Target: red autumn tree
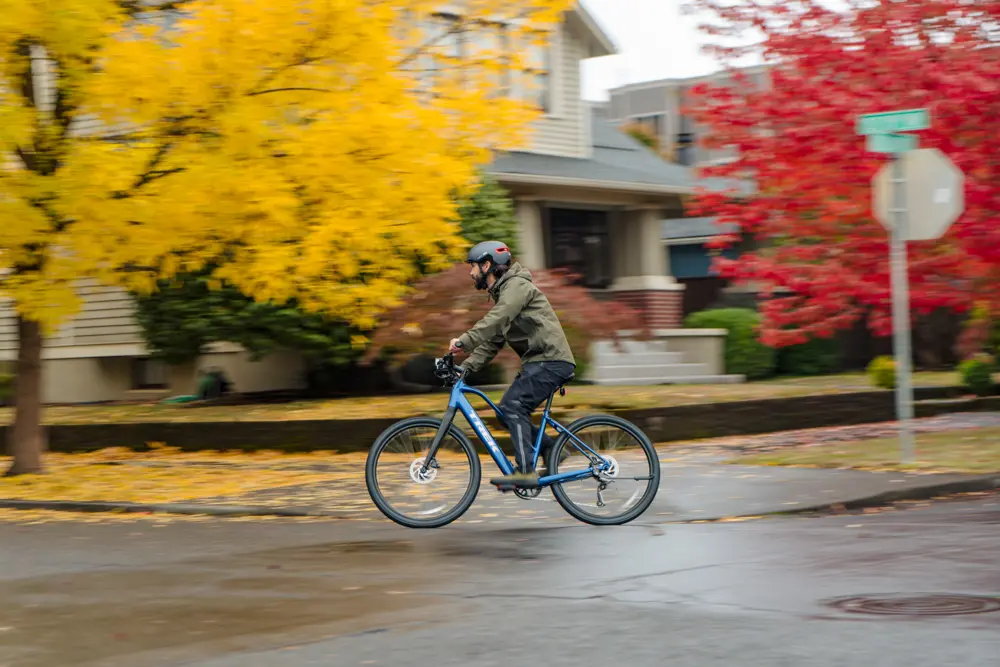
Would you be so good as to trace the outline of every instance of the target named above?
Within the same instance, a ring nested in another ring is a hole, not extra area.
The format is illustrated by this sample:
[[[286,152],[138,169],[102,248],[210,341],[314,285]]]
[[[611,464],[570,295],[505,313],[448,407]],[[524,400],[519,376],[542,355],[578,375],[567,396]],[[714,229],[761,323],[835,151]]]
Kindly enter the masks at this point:
[[[735,223],[736,234],[717,236],[712,245],[723,248],[744,235],[755,240],[755,249],[734,260],[718,259],[716,266],[722,276],[759,285],[767,298],[762,305],[764,343],[780,346],[804,342],[810,336],[828,337],[867,315],[869,327],[880,336],[891,332],[888,234],[872,216],[870,180],[888,157],[866,151],[864,138],[854,132],[858,114],[925,107],[930,110],[932,128],[918,133],[920,147],[937,147],[966,173],[966,211],[941,241],[909,243],[912,308],[920,315],[943,307],[960,313],[985,296],[996,310],[1000,261],[1000,127],[1000,54],[996,47],[1000,1],[922,0],[849,0],[835,5],[827,0],[744,0],[691,0],[688,7],[712,18],[701,28],[712,37],[728,39],[751,31],[762,38],[752,46],[770,67],[766,86],[753,88],[734,67],[730,84],[699,85],[692,92],[687,111],[706,129],[705,147],[736,149],[737,160],[703,169],[703,177],[749,178],[755,189],[750,197],[735,197],[732,192],[699,192],[692,214],[715,216],[720,223]],[[747,48],[712,48],[727,63],[746,54]]]
[[[386,313],[372,337],[365,357],[369,362],[383,355],[390,356],[397,365],[415,355],[424,354],[440,356],[446,352],[450,340],[466,332],[493,306],[485,292],[474,290],[466,264],[460,264],[448,270],[428,276],[413,286],[412,292],[401,305]],[[636,311],[620,303],[596,299],[586,288],[574,284],[569,274],[556,270],[532,271],[532,281],[545,293],[560,319],[578,364],[577,378],[582,375],[582,368],[588,361],[590,343],[599,340],[617,341],[621,331],[631,331],[634,338],[643,339],[649,334]],[[510,368],[519,364],[517,356],[506,345],[494,361]]]

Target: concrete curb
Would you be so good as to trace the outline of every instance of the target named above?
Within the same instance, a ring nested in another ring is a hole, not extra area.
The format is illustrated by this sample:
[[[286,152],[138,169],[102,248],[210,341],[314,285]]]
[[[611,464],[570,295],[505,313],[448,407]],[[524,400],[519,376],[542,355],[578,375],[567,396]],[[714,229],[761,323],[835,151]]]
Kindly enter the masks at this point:
[[[262,516],[342,518],[342,514],[315,512],[294,509],[229,505],[205,505],[178,503],[147,504],[107,501],[45,501],[0,499],[0,509],[65,511],[70,512],[105,513],[155,513],[188,515],[229,516]]]
[[[331,519],[349,519],[350,517],[334,512],[327,512],[253,506],[204,505],[180,503],[146,504],[125,502],[43,501],[1,499],[0,509],[65,511],[69,512],[150,513],[189,515],[203,515],[221,517],[254,516],[301,517],[319,517]],[[897,490],[892,490],[845,500],[834,500],[808,506],[744,514],[672,520],[658,523],[679,523],[710,522],[743,517],[793,515],[822,511],[842,506],[847,509],[858,509],[885,505],[892,502],[908,500],[924,500],[941,495],[995,490],[1000,488],[1000,472],[957,481],[937,483]]]
[[[941,495],[990,491],[1000,489],[1000,472],[963,480],[930,484],[898,490],[892,490],[846,500],[834,500],[812,505],[794,508],[743,514],[709,517],[702,517],[672,521],[668,523],[696,523],[721,521],[725,519],[761,516],[787,516],[826,511],[838,506],[848,510],[884,506],[893,502],[926,500]]]

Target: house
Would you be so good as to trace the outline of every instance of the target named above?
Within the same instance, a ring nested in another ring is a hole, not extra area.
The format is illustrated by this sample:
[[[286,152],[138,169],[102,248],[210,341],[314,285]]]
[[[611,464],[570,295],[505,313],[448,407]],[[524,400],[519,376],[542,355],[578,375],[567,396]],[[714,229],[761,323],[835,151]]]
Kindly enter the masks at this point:
[[[607,119],[618,124],[632,122],[644,125],[658,138],[660,146],[673,153],[676,163],[687,166],[700,166],[728,160],[734,157],[732,150],[705,149],[696,145],[705,128],[684,112],[692,89],[701,84],[725,85],[732,80],[730,73],[724,69],[703,76],[680,78],[671,78],[633,83],[608,90],[609,99],[604,105],[604,112]],[[763,88],[768,85],[770,65],[757,65],[739,69],[753,87]]]
[[[580,274],[583,284],[602,298],[618,299],[640,309],[648,325],[660,332],[658,341],[631,343],[623,352],[603,344],[596,346],[591,371],[593,381],[614,384],[739,380],[723,376],[722,353],[725,331],[681,330],[685,287],[670,271],[672,253],[663,243],[663,230],[684,224],[683,198],[697,185],[690,167],[665,162],[604,118],[605,111],[581,100],[580,62],[616,53],[611,39],[580,4],[566,14],[550,45],[540,99],[544,112],[527,147],[496,156],[489,170],[515,199],[523,252],[519,260],[530,269],[569,268]],[[150,358],[137,323],[133,303],[123,291],[83,280],[78,288],[83,299],[82,311],[46,342],[43,354],[45,403],[75,403],[154,398],[193,391],[197,370],[217,366],[227,374],[238,391],[249,392],[304,387],[306,367],[295,352],[280,352],[255,363],[239,345],[217,344],[193,366],[168,368]],[[16,326],[10,308],[0,310],[0,361],[16,358]]]
[[[603,115],[616,126],[642,124],[655,136],[662,151],[671,156],[677,164],[692,168],[727,162],[736,156],[732,149],[707,149],[697,144],[705,131],[684,109],[692,88],[704,82],[723,86],[732,79],[728,71],[718,71],[704,76],[662,79],[633,83],[608,90],[609,99],[602,106]],[[736,286],[721,278],[711,269],[714,252],[705,245],[710,238],[720,233],[732,233],[732,228],[720,228],[712,218],[694,218],[681,221],[664,220],[662,238],[667,248],[674,277],[685,289],[681,311],[685,315],[722,303],[736,303],[753,306],[755,290],[745,286]],[[752,87],[768,86],[768,65],[740,68]],[[744,239],[743,243],[722,253],[725,257],[736,258],[742,250],[752,247],[752,240]]]

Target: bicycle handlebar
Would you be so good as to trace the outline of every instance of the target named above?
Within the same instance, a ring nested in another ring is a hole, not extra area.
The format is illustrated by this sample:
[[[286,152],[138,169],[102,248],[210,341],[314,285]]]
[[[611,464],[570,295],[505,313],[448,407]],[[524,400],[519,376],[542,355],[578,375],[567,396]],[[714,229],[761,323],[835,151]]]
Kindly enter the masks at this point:
[[[444,380],[446,385],[452,384],[457,380],[465,376],[466,370],[460,366],[454,363],[454,354],[449,352],[441,358],[435,360],[435,375],[440,379]]]

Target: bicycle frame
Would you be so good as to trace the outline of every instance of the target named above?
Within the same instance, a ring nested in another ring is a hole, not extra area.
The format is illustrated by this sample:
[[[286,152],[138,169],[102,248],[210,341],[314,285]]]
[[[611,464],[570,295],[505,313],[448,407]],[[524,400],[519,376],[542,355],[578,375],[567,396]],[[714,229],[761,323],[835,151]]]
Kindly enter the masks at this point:
[[[505,475],[514,473],[514,465],[501,449],[465,395],[472,394],[480,397],[491,407],[499,419],[503,420],[502,411],[484,392],[465,384],[463,379],[459,378],[452,387],[446,413],[432,443],[423,467],[437,467],[435,457],[441,442],[453,422],[457,412],[461,412],[487,450],[501,472]],[[560,434],[564,434],[574,442],[578,449],[583,449],[602,463],[601,470],[607,469],[611,465],[606,459],[595,452],[549,415],[554,394],[549,396],[544,408],[540,425],[532,450],[532,466],[536,467],[540,453],[542,438],[546,429],[550,425]],[[584,470],[569,471],[543,477],[538,480],[540,487],[544,487],[559,483],[584,479],[593,476],[593,468]]]

